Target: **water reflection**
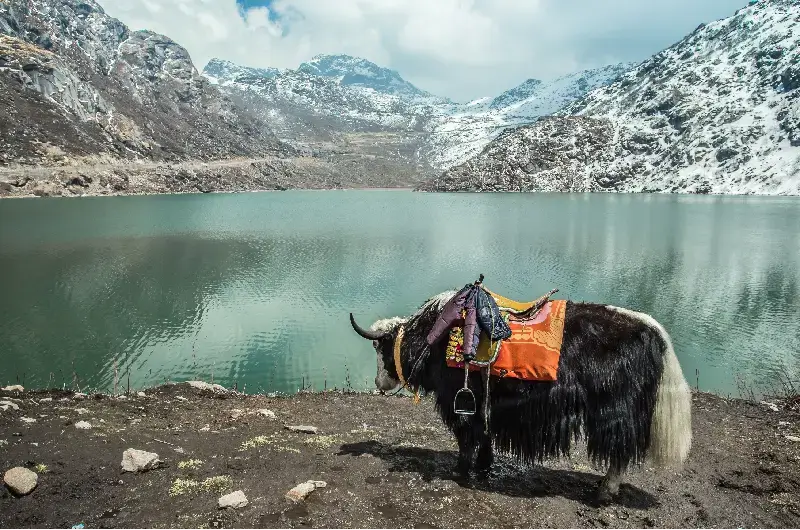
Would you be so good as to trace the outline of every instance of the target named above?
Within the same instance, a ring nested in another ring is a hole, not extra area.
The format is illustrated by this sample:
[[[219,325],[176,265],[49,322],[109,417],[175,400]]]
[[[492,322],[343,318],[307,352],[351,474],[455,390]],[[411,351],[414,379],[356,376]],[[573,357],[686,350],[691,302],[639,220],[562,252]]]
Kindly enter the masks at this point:
[[[800,212],[794,199],[644,196],[640,195],[438,195],[389,192],[296,193],[0,202],[0,384],[24,378],[28,386],[71,384],[75,375],[80,385],[105,389],[113,386],[115,360],[134,388],[174,379],[204,378],[253,391],[296,391],[303,383],[318,388],[340,386],[348,379],[355,388],[367,388],[375,373],[371,347],[350,330],[346,315],[353,310],[365,324],[377,318],[410,313],[430,295],[470,282],[483,272],[490,287],[512,297],[531,299],[557,286],[562,297],[623,306],[653,314],[671,333],[688,379],[706,389],[736,393],[736,375],[763,389],[784,369],[796,378],[800,368],[797,352],[800,347]]]

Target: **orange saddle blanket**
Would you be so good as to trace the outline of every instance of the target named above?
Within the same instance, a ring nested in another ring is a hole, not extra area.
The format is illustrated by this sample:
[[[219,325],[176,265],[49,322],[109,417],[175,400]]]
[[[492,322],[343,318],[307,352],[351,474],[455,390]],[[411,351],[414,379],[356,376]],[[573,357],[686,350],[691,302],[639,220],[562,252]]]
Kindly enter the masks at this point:
[[[545,304],[543,308],[530,318],[524,319],[516,319],[513,314],[503,313],[512,332],[511,337],[498,343],[491,344],[486,334],[482,333],[476,356],[477,363],[470,366],[470,370],[479,370],[481,365],[491,362],[491,375],[499,377],[508,377],[531,381],[556,381],[563,337],[566,307],[566,300],[553,300]],[[462,343],[463,339],[463,327],[454,327],[450,333],[450,341],[447,348],[446,361],[449,367],[463,369]]]

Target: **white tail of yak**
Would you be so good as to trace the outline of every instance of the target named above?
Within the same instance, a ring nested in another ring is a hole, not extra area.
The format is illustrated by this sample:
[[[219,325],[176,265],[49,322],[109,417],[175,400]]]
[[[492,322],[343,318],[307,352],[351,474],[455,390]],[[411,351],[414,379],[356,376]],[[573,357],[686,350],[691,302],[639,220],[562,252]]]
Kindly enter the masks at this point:
[[[681,468],[687,457],[692,443],[691,410],[691,392],[675,353],[670,336],[660,324],[649,315],[619,308],[613,308],[640,320],[659,331],[666,345],[663,361],[663,369],[658,388],[651,426],[650,446],[648,450],[648,457],[655,466],[661,468]]]

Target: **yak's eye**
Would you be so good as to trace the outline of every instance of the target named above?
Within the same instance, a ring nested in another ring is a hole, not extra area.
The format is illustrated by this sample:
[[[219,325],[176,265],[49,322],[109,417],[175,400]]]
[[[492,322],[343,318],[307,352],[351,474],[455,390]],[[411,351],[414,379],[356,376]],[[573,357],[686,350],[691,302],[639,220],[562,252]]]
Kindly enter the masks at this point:
[[[372,342],[373,348],[377,350],[378,348],[379,342],[377,340],[373,340]]]

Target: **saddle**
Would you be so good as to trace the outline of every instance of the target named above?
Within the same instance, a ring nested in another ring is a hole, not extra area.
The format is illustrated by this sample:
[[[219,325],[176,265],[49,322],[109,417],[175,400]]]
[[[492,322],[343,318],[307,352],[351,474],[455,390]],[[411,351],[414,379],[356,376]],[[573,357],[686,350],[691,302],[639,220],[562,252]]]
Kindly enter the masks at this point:
[[[485,275],[481,274],[479,280],[472,285],[468,285],[449,301],[428,338],[428,344],[436,342],[445,330],[449,330],[446,360],[448,367],[464,369],[464,387],[457,392],[454,401],[455,413],[472,416],[476,411],[474,395],[468,385],[470,370],[481,370],[485,387],[484,402],[484,420],[486,433],[489,425],[489,387],[490,375],[501,377],[509,376],[529,380],[554,380],[563,329],[565,301],[547,302],[558,288],[530,302],[518,302],[488,290],[482,285]],[[543,359],[531,364],[529,352],[544,352]],[[479,306],[483,319],[479,319],[480,326],[475,324],[475,305]],[[471,300],[479,300],[478,304],[469,304],[466,293],[476,293]],[[539,316],[543,309],[548,314]],[[545,329],[534,329],[537,324]],[[552,353],[555,348],[555,364]]]

